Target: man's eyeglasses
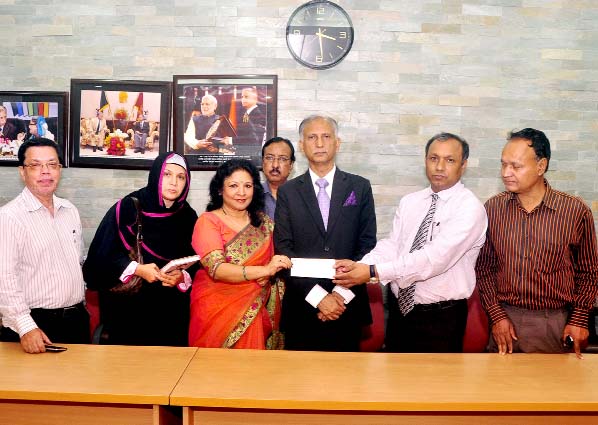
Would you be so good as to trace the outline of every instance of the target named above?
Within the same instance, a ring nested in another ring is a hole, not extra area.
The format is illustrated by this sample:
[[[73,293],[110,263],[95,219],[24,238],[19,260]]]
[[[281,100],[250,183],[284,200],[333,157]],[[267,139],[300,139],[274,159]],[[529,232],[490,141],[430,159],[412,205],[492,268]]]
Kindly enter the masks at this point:
[[[263,157],[263,160],[269,163],[273,163],[276,161],[280,162],[282,164],[287,164],[290,160],[290,158],[285,156],[278,156],[278,157],[271,155],[265,155],[267,156]]]
[[[34,171],[39,172],[43,170],[44,167],[47,167],[49,171],[54,171],[58,170],[63,167],[60,163],[54,162],[50,162],[46,163],[41,163],[25,164],[22,166],[28,168]]]

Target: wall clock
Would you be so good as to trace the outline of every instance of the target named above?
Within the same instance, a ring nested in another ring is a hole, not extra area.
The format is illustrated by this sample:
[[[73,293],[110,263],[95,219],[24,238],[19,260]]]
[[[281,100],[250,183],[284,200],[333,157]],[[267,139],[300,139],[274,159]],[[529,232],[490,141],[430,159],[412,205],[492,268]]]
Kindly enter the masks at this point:
[[[298,7],[291,16],[287,24],[286,33],[286,39],[289,50],[295,59],[304,66],[315,69],[325,69],[335,66],[348,54],[352,46],[354,38],[354,32],[351,20],[346,11],[338,5],[330,1],[324,0],[313,0]]]

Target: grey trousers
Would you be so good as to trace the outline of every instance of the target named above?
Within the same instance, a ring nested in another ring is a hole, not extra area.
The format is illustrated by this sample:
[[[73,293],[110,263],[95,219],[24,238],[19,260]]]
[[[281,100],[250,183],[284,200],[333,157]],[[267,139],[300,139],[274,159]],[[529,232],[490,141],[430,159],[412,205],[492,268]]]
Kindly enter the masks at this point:
[[[513,352],[526,353],[563,353],[562,337],[563,331],[568,319],[568,313],[567,309],[556,309],[530,310],[503,304],[502,305],[513,325],[518,340],[513,340]],[[498,352],[498,348],[490,331],[490,338],[488,346],[488,352]]]

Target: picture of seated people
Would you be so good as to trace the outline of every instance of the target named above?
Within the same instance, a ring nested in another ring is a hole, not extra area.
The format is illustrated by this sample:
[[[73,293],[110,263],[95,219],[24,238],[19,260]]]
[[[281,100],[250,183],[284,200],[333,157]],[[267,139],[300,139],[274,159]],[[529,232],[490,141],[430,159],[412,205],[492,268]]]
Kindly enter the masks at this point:
[[[159,155],[160,133],[161,94],[153,92],[139,92],[83,90],[81,96],[80,125],[81,129],[80,134],[81,156],[123,156],[148,159],[154,159]],[[82,149],[90,145],[93,149]]]

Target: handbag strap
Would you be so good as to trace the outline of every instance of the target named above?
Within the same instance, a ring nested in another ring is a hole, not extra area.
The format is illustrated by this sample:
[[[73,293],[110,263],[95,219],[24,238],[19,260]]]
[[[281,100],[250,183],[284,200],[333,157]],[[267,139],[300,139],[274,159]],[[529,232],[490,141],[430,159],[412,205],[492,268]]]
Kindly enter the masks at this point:
[[[136,248],[138,260],[138,264],[143,264],[142,245],[143,240],[142,229],[142,217],[139,199],[135,197],[131,197],[131,201],[132,200],[136,209],[136,219],[135,223],[137,227],[136,240]]]

